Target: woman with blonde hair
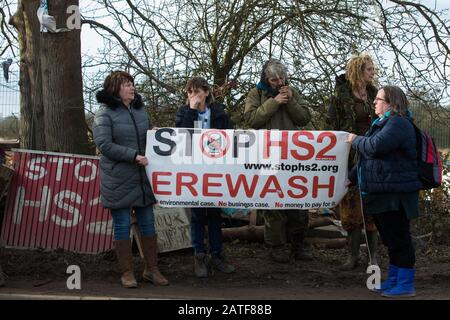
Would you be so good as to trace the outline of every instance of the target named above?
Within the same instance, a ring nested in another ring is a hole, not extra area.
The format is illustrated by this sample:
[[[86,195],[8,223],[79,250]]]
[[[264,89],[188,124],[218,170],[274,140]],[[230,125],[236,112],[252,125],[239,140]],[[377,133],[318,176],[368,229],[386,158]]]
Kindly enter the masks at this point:
[[[346,66],[346,72],[336,77],[336,82],[335,91],[327,112],[327,119],[328,129],[339,131],[344,131],[356,133],[358,135],[364,135],[368,130],[372,122],[376,117],[373,106],[373,102],[377,93],[377,89],[374,84],[375,69],[373,60],[368,54],[359,54],[351,57]],[[339,206],[339,212],[343,228],[347,231],[348,235],[350,255],[342,267],[343,270],[350,270],[356,268],[358,264],[360,243],[361,243],[361,231],[363,227],[363,218],[365,218],[365,227],[370,254],[369,261],[372,264],[377,264],[377,260],[376,256],[378,237],[376,228],[371,217],[364,216],[361,208],[359,191],[356,186],[349,189],[348,193]],[[352,168],[355,163],[355,153],[352,149],[347,167]]]

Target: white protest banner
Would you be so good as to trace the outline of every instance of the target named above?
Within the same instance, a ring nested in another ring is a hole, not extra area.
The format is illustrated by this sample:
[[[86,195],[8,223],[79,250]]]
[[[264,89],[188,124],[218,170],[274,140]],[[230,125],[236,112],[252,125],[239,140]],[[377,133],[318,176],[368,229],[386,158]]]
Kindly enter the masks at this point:
[[[162,128],[148,131],[146,155],[150,163],[146,168],[158,205],[165,207],[223,207],[265,209],[306,209],[329,208],[336,206],[346,193],[347,164],[350,145],[345,142],[348,133],[333,131],[313,131],[249,130],[227,130],[183,128]]]

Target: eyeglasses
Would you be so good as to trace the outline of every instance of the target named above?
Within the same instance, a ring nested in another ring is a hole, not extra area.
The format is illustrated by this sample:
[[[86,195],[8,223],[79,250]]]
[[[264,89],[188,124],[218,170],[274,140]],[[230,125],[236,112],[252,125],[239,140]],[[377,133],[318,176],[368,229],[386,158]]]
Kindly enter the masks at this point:
[[[373,100],[376,102],[379,100],[386,102],[388,102],[386,100],[378,97],[377,97]]]

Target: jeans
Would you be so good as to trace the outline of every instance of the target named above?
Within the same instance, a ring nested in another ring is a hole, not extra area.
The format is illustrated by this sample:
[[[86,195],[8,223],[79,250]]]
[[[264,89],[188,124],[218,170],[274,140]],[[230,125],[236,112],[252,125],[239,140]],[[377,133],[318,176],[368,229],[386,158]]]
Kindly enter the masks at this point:
[[[111,209],[112,219],[113,217],[114,236],[114,240],[124,240],[130,238],[130,227],[131,221],[130,210],[131,208],[124,208],[120,209]],[[141,235],[144,236],[150,236],[155,234],[155,232],[153,206],[149,206],[145,207],[135,207],[133,208],[136,214],[137,219]]]
[[[191,208],[191,235],[192,243],[195,253],[205,253],[204,236],[205,238],[205,225],[208,226],[209,249],[212,255],[221,255],[223,248],[223,242],[221,226],[221,208]]]

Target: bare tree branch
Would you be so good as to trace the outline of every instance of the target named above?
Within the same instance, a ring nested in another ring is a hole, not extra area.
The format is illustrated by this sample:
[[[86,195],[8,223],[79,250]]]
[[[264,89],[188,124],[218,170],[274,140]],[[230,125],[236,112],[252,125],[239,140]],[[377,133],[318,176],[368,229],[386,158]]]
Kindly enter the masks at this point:
[[[88,24],[93,27],[97,27],[106,31],[113,36],[114,36],[128,56],[141,70],[147,76],[154,81],[163,88],[172,93],[176,93],[177,89],[159,80],[153,73],[140,63],[132,53],[126,44],[118,34],[108,27],[96,21],[92,20],[86,20],[82,20],[82,24]]]

